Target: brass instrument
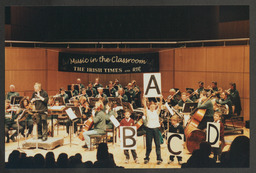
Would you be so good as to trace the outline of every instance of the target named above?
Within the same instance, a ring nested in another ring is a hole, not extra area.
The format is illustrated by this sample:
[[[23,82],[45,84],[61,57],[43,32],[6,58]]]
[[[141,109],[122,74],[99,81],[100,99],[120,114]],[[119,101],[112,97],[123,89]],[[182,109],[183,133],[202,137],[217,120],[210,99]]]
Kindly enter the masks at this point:
[[[171,100],[173,97],[179,93],[179,90],[177,90],[175,94],[174,92],[174,95],[171,96],[170,94],[165,101],[166,103],[167,100]]]

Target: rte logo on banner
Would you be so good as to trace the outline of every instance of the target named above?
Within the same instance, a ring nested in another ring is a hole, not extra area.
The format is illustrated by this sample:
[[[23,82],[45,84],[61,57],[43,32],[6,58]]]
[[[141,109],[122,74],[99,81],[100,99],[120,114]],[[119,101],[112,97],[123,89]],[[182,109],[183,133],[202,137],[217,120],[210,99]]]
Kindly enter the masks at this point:
[[[143,76],[144,92],[144,96],[147,97],[160,97],[162,92],[161,91],[161,73],[144,73]]]

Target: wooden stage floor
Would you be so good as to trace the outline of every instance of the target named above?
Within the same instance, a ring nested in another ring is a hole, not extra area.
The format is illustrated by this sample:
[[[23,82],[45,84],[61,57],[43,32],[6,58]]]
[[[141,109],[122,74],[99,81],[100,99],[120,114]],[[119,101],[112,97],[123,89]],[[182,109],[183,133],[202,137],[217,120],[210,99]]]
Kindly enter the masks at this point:
[[[122,166],[126,168],[181,168],[176,159],[173,164],[167,164],[169,156],[169,153],[167,148],[167,144],[165,142],[161,146],[161,151],[163,162],[160,166],[156,164],[156,158],[155,147],[153,143],[153,148],[150,157],[150,161],[147,165],[143,163],[145,155],[146,150],[143,145],[143,137],[138,137],[137,142],[137,152],[140,164],[134,163],[130,152],[130,160],[128,164],[124,164],[125,157],[119,143],[113,144],[109,142],[108,145],[110,153],[113,153],[115,161],[118,166]],[[59,154],[64,152],[71,156],[77,153],[81,153],[83,162],[90,160],[92,162],[96,161],[96,154],[97,150],[95,149],[92,151],[88,151],[83,148],[84,142],[77,137],[72,137],[73,139],[72,143],[74,143],[70,148],[69,141],[69,137],[65,137],[64,140],[64,145],[56,148],[52,150],[36,149],[21,149],[29,156],[33,156],[38,153],[40,153],[45,156],[47,152],[51,151],[54,152],[56,160],[57,160]],[[10,143],[5,143],[5,161],[7,162],[10,153],[18,147],[18,143],[10,141]],[[225,147],[223,151],[227,151],[229,149],[230,145],[234,138],[240,135],[240,133],[235,134],[225,135],[225,140],[227,145]],[[59,135],[57,135],[55,130],[55,137],[63,137],[66,135],[65,128],[64,130],[61,126],[59,130]],[[191,155],[185,148],[183,156],[183,162],[186,162]],[[244,135],[249,137],[250,133],[249,129],[244,128]],[[20,142],[20,146],[24,140],[23,136]],[[209,157],[213,157],[212,155]]]

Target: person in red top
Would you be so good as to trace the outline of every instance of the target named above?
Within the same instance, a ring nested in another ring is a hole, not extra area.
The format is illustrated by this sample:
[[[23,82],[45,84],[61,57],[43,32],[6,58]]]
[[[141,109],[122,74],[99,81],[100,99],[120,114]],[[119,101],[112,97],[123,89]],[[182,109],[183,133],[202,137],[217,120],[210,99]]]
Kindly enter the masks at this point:
[[[213,148],[214,158],[216,161],[219,160],[220,160],[221,152],[222,154],[222,149],[223,149],[225,145],[224,136],[224,126],[222,122],[221,121],[221,117],[220,113],[216,112],[214,114],[214,122],[216,123],[220,123],[220,136],[219,147],[217,148]]]
[[[133,126],[135,125],[134,120],[130,118],[131,114],[131,111],[127,109],[127,111],[126,109],[124,113],[125,117],[126,118],[123,118],[120,122],[120,126]],[[139,163],[136,151],[137,150],[133,149],[131,151],[133,158],[135,162],[135,163],[139,164]],[[124,154],[126,158],[125,163],[128,163],[129,161],[130,156],[129,155],[129,150],[124,150]]]

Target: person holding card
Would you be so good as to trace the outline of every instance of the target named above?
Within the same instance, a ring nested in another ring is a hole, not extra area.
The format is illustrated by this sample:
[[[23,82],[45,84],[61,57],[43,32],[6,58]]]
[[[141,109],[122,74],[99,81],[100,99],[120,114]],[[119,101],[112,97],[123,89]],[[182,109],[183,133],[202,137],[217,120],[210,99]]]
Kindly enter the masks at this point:
[[[151,152],[152,148],[152,139],[154,139],[155,145],[156,147],[157,163],[159,166],[162,162],[160,144],[160,136],[159,129],[160,125],[159,118],[159,114],[161,110],[162,103],[162,99],[163,97],[161,95],[160,100],[160,104],[158,105],[154,102],[153,101],[149,103],[149,108],[148,110],[147,105],[145,97],[143,98],[144,108],[144,116],[142,117],[144,121],[144,124],[146,124],[146,156],[144,159],[144,164],[146,164],[148,163],[150,159],[149,156]]]
[[[213,148],[214,158],[216,161],[219,160],[220,160],[221,154],[222,153],[222,149],[223,149],[225,145],[224,134],[224,126],[222,122],[221,121],[221,114],[219,112],[215,112],[214,115],[214,122],[216,123],[220,123],[220,136],[219,147],[217,148]]]
[[[135,125],[134,120],[130,118],[131,114],[131,111],[128,109],[126,109],[124,113],[125,117],[125,118],[122,119],[120,123],[120,126],[133,126]],[[139,164],[139,162],[136,151],[137,150],[133,149],[131,151],[133,158],[135,162],[135,163]],[[124,154],[126,158],[125,161],[126,164],[129,163],[130,156],[129,155],[129,150],[124,150]]]
[[[184,134],[184,130],[182,125],[180,125],[179,120],[179,116],[175,115],[174,114],[171,118],[171,124],[169,128],[169,132],[174,133]],[[168,164],[172,163],[174,161],[175,155],[173,155],[171,154],[169,158],[170,160],[169,159]],[[177,156],[176,155],[179,165],[183,164],[181,163],[182,161],[182,156]],[[183,144],[184,146],[184,143]]]

